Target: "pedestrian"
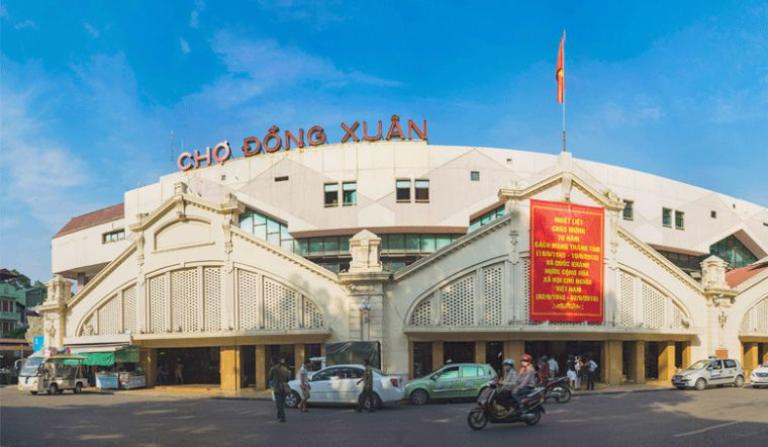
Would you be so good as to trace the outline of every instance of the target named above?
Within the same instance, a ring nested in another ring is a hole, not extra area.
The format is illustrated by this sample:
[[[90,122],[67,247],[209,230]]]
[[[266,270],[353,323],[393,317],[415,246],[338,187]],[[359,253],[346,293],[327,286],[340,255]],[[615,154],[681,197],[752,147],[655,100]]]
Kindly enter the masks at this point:
[[[285,400],[287,395],[290,390],[288,384],[290,377],[290,373],[286,366],[283,358],[273,357],[272,360],[272,366],[269,371],[268,376],[269,383],[273,392],[277,410],[277,418],[279,422],[286,422],[285,409]]]
[[[183,372],[184,366],[180,358],[178,358],[177,357],[175,366],[174,371],[175,380],[176,384],[183,384],[184,382]]]
[[[582,386],[582,385],[586,384],[587,374],[587,369],[585,364],[585,360],[583,356],[578,356],[576,365],[577,369],[577,386],[580,391]]]
[[[577,387],[578,378],[576,370],[576,361],[573,356],[569,356],[566,365],[567,370],[566,375],[568,379],[570,387],[575,390]]]
[[[373,392],[373,371],[369,359],[365,359],[364,364],[365,368],[362,379],[358,380],[357,385],[363,382],[363,388],[358,398],[358,405],[356,409],[357,413],[362,411],[368,403],[368,412],[375,412],[376,408],[376,404]]]
[[[549,368],[551,377],[558,377],[560,374],[559,364],[557,360],[553,357],[550,357],[548,361],[549,365]]]
[[[304,362],[299,371],[299,377],[301,392],[301,401],[298,406],[299,410],[304,413],[308,411],[307,406],[310,395],[311,386],[309,382],[309,373],[308,369],[311,365],[311,361],[309,359],[305,359]]]
[[[590,357],[586,363],[587,375],[587,390],[594,390],[594,381],[598,366],[598,364],[592,359]]]
[[[166,385],[168,382],[168,370],[165,362],[158,367],[157,375],[158,377],[157,383],[161,385]]]
[[[549,380],[550,376],[550,372],[549,367],[548,360],[547,356],[542,356],[539,360],[537,364],[538,370],[538,383],[542,386],[546,386]]]

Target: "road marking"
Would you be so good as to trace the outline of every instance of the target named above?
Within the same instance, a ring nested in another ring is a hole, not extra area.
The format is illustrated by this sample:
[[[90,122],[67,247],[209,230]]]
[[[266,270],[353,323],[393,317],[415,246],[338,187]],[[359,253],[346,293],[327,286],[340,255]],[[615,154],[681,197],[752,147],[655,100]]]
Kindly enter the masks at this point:
[[[617,395],[610,396],[611,398],[616,399],[622,398],[628,395],[628,393],[624,392],[626,393],[615,394]]]
[[[689,436],[698,434],[717,429],[742,423],[742,421],[733,421],[727,423],[719,424],[708,427],[702,429],[689,432],[681,433],[674,435],[675,438]]]

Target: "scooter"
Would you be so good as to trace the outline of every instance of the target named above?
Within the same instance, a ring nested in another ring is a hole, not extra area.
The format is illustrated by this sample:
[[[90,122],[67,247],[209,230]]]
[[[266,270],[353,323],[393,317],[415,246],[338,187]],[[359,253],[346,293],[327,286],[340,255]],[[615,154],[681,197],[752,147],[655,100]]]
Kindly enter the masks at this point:
[[[550,380],[544,388],[545,399],[553,399],[558,403],[563,404],[569,402],[572,396],[572,391],[567,377],[561,377]]]
[[[523,397],[518,410],[512,408],[508,409],[497,403],[498,385],[496,382],[491,382],[481,393],[477,401],[477,405],[468,413],[467,420],[468,425],[474,430],[481,430],[489,423],[506,423],[523,422],[530,426],[538,424],[542,416],[545,412],[543,405],[545,398],[544,388],[534,389],[530,393]]]

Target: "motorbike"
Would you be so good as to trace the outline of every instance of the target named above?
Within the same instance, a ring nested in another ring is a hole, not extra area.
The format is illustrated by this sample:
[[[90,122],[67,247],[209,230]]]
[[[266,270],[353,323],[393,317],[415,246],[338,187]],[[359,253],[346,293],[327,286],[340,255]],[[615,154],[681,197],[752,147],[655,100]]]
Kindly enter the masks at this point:
[[[467,422],[470,427],[474,430],[482,430],[487,424],[523,422],[530,426],[538,424],[542,416],[545,412],[543,405],[545,398],[545,394],[543,388],[533,390],[522,398],[518,410],[513,407],[508,409],[501,405],[497,401],[497,395],[499,390],[497,382],[491,382],[481,393],[477,401],[477,405],[468,413]]]
[[[553,399],[558,403],[563,404],[569,402],[572,396],[572,391],[567,377],[561,377],[559,378],[555,378],[549,381],[543,388],[545,396],[545,399]]]

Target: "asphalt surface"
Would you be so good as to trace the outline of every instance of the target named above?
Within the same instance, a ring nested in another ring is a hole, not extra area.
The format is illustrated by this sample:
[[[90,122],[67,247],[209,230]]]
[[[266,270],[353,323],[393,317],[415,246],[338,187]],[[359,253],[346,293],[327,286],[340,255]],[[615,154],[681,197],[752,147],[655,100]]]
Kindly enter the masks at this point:
[[[703,391],[653,391],[576,397],[568,404],[547,404],[547,413],[538,426],[528,427],[523,424],[491,425],[476,433],[468,428],[465,418],[472,402],[436,404],[419,407],[404,405],[387,408],[373,414],[359,414],[348,408],[313,408],[305,415],[289,409],[287,424],[276,423],[273,404],[268,401],[201,398],[138,396],[129,393],[34,396],[20,393],[11,386],[0,389],[0,445],[5,446],[209,446],[379,446],[489,446],[534,442],[538,445],[589,446],[712,446],[725,447],[768,446],[768,390],[722,388]]]

